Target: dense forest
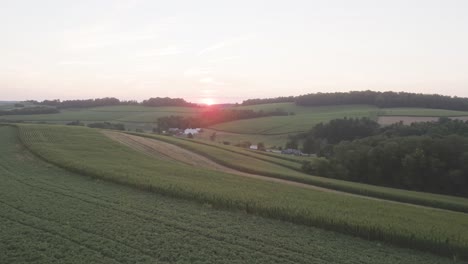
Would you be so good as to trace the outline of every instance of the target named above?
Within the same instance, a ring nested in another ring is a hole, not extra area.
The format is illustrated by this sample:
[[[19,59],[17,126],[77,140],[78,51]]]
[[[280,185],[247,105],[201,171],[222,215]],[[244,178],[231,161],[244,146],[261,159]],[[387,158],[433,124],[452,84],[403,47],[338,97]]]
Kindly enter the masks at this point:
[[[408,126],[400,123],[380,128],[374,121],[364,118],[359,119],[342,119],[334,120],[326,124],[319,124],[307,132],[290,139],[294,143],[302,142],[303,151],[317,154],[318,158],[312,162],[304,163],[303,170],[309,173],[334,178],[413,190],[464,196],[468,198],[468,122],[443,118],[436,122],[414,123]]]
[[[288,113],[283,110],[279,109],[272,111],[264,111],[242,110],[231,110],[216,108],[211,108],[207,110],[202,112],[196,117],[172,116],[162,117],[157,119],[157,125],[159,132],[167,130],[170,128],[178,128],[182,129],[189,128],[196,128],[207,127],[215,124],[237,120],[263,117],[270,116],[286,116],[294,113]]]
[[[350,104],[361,104],[374,105],[378,107],[413,107],[430,108],[456,110],[468,110],[468,98],[464,98],[438,95],[436,94],[419,94],[403,92],[377,92],[367,90],[369,91],[355,91],[347,92],[325,93],[315,93],[303,95],[295,97],[282,97],[266,99],[251,99],[243,101],[242,105],[247,105],[271,103],[290,102],[294,102],[298,105],[305,106],[345,105]]]

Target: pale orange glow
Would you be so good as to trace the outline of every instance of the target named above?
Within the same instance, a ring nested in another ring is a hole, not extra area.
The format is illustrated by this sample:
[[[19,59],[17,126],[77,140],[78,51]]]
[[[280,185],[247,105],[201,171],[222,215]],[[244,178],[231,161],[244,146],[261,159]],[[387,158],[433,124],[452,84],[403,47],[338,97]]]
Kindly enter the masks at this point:
[[[203,98],[201,101],[202,103],[207,105],[209,106],[215,104],[215,100],[211,98]]]

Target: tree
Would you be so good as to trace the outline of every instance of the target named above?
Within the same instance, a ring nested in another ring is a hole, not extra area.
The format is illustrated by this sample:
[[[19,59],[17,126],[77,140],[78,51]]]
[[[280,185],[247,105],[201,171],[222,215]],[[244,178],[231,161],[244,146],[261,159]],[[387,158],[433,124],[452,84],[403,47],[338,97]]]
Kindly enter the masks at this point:
[[[214,132],[210,135],[210,139],[211,141],[215,141],[216,139],[216,132]]]
[[[257,145],[257,150],[264,151],[266,150],[265,146],[263,142],[259,142]]]
[[[192,133],[188,133],[187,138],[191,139],[195,138],[194,137]]]

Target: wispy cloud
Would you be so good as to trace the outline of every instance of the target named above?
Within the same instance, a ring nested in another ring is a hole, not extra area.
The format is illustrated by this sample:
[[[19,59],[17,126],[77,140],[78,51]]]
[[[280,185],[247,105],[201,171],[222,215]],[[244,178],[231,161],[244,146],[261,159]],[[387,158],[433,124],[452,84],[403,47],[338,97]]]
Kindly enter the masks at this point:
[[[102,64],[101,62],[93,61],[75,60],[64,60],[66,61],[61,61],[56,64],[59,65],[97,65]]]
[[[151,57],[159,56],[176,55],[181,54],[187,52],[189,49],[185,47],[177,46],[169,46],[167,47],[153,50],[140,53],[134,56],[136,57],[134,58]]]
[[[190,69],[189,69],[184,72],[184,76],[190,77],[193,76],[198,76],[205,75],[213,73],[213,70],[210,68],[192,68]]]
[[[244,37],[246,36],[242,37],[234,38],[222,41],[221,41],[199,51],[198,54],[200,56],[213,51],[224,48],[225,47],[233,45],[248,39],[248,37]]]
[[[205,84],[220,85],[227,85],[227,83],[216,81],[214,78],[210,77],[204,77],[206,78],[202,78],[198,81],[201,83]]]
[[[239,56],[227,56],[229,57],[225,57],[217,58],[209,60],[210,63],[217,63],[222,62],[235,60],[239,58]]]

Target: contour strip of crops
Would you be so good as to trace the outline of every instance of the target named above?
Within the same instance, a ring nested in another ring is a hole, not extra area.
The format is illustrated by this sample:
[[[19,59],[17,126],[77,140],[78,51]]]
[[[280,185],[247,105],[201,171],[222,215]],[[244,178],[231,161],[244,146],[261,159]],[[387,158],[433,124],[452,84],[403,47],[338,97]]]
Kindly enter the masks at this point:
[[[450,197],[436,194],[424,193],[402,190],[343,181],[304,174],[298,177],[296,169],[289,173],[279,173],[267,171],[260,167],[252,168],[240,163],[234,163],[222,157],[222,155],[215,154],[205,148],[208,147],[215,148],[209,144],[192,141],[165,136],[137,133],[128,133],[131,134],[156,139],[182,147],[213,160],[218,163],[227,167],[248,173],[256,174],[308,184],[330,189],[361,195],[400,202],[431,207],[460,212],[468,213],[468,200],[457,197]],[[290,169],[279,162],[273,162],[268,159],[258,159],[260,160],[281,166]],[[235,153],[236,151],[227,150],[221,147],[217,147],[217,149]],[[195,144],[206,146],[204,147],[199,147]],[[249,156],[253,158],[258,158],[253,155]],[[240,156],[245,154],[237,152]]]
[[[320,227],[373,240],[382,240],[406,247],[424,250],[447,256],[457,256],[468,259],[468,215],[453,212],[432,210],[349,197],[297,188],[218,173],[205,171],[183,166],[170,168],[130,149],[108,140],[97,131],[84,128],[74,128],[54,126],[29,126],[21,125],[19,130],[22,141],[33,153],[61,167],[88,175],[169,195],[206,202],[218,207],[236,209],[264,216],[302,224]],[[126,165],[113,168],[122,163]]]

